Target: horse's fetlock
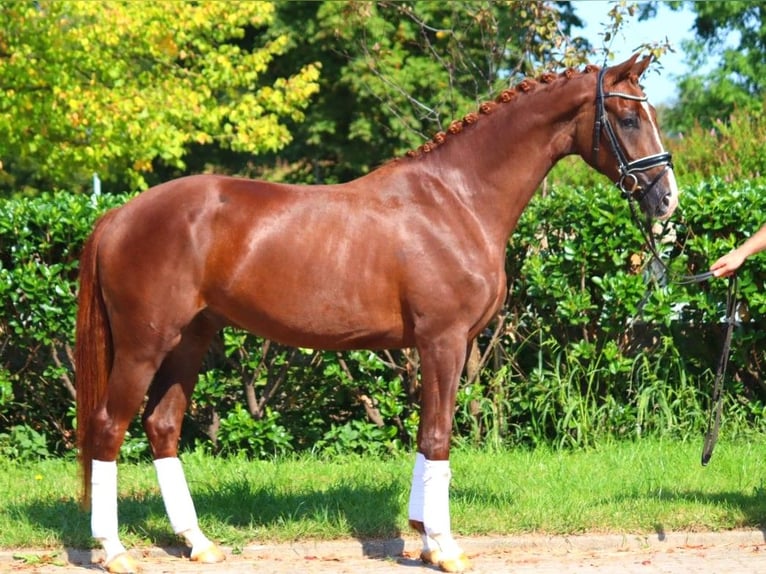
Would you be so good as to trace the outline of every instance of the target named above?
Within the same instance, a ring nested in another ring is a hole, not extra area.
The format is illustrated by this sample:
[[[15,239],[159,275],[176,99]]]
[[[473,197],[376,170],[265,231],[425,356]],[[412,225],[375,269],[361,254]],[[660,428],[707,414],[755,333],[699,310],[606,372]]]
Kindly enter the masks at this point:
[[[422,521],[410,519],[409,521],[409,525],[412,529],[421,534],[425,534],[425,527],[423,522]]]

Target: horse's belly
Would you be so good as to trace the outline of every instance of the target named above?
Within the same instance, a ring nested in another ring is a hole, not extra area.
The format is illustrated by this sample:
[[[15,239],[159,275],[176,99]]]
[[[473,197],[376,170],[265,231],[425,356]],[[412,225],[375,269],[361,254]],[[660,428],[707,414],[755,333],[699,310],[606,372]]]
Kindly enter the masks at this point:
[[[412,336],[406,326],[401,310],[394,305],[386,304],[386,298],[364,300],[346,293],[333,293],[326,290],[291,289],[284,285],[272,285],[246,292],[231,293],[209,303],[210,309],[230,323],[258,335],[288,345],[308,348],[338,350],[360,348],[384,349],[412,346]]]

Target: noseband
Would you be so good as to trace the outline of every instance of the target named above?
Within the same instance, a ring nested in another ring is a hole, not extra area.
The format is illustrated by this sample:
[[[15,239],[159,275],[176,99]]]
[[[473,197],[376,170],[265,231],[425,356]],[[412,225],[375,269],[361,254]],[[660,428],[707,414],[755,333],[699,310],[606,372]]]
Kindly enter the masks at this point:
[[[627,157],[620,145],[606,112],[605,99],[611,97],[615,97],[642,102],[647,101],[647,97],[637,96],[620,92],[604,92],[603,79],[607,68],[603,67],[599,72],[597,84],[596,105],[596,115],[593,142],[594,165],[598,165],[598,156],[602,127],[606,134],[613,153],[617,160],[620,173],[620,178],[617,184],[626,199],[635,199],[639,201],[647,194],[672,166],[672,155],[668,152],[662,152],[631,161]],[[636,173],[649,170],[656,167],[665,167],[645,189],[641,190]]]

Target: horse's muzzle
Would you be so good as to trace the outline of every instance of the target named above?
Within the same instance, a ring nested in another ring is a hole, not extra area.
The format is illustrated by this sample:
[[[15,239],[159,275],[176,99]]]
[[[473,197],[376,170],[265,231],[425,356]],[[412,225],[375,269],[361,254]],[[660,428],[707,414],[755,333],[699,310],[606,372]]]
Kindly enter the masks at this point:
[[[658,174],[650,177],[647,183],[641,182],[631,193],[633,199],[637,200],[646,214],[651,217],[661,219],[666,219],[672,215],[678,204],[678,189],[671,165],[665,165]]]
[[[669,218],[674,212],[678,205],[678,191],[673,173],[671,170],[668,174],[669,185],[663,191],[660,197],[655,210],[655,217],[663,220]]]

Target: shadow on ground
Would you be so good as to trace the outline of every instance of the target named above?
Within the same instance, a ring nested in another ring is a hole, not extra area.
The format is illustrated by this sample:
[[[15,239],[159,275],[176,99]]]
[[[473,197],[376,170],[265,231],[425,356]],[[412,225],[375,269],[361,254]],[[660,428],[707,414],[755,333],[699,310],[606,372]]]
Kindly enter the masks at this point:
[[[259,532],[267,535],[269,528],[290,523],[296,532],[295,540],[321,538],[321,533],[311,530],[326,524],[336,530],[340,527],[358,540],[365,555],[372,557],[400,556],[404,548],[404,540],[400,538],[400,516],[403,511],[401,487],[395,481],[377,486],[361,485],[343,485],[301,494],[281,493],[263,488],[256,488],[244,480],[220,483],[214,491],[194,492],[193,497],[201,525],[211,539],[234,548],[251,535],[251,541],[257,541]],[[90,514],[82,509],[71,497],[55,500],[13,504],[6,510],[50,534],[50,538],[66,548],[88,549],[95,546],[90,536]],[[160,495],[139,495],[119,498],[120,531],[125,545],[130,548],[132,539],[148,540],[152,545],[166,549],[169,554],[180,556],[183,552],[179,538],[173,534]],[[223,524],[221,531],[212,531],[205,523]],[[72,554],[70,562],[82,561],[81,556]]]

